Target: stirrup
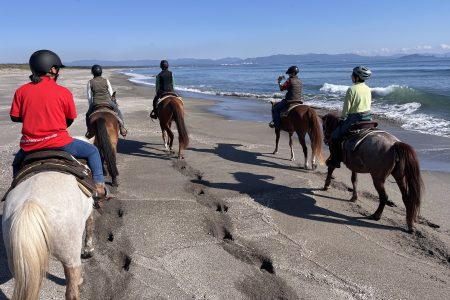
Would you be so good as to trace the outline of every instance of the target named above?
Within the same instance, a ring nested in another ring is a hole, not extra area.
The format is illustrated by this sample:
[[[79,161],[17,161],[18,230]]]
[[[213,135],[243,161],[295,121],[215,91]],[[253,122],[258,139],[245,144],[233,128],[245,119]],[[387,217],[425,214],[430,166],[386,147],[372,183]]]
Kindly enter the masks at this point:
[[[127,137],[126,136],[128,132],[128,130],[124,127],[121,126],[120,129],[120,133],[123,137]]]
[[[153,119],[157,119],[158,117],[155,110],[152,110],[151,114],[150,112],[150,117]]]

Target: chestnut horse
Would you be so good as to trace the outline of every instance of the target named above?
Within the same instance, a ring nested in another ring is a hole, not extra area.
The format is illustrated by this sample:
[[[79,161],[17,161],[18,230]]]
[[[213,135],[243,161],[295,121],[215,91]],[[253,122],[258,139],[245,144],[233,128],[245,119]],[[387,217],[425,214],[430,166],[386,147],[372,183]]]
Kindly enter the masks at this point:
[[[112,186],[119,186],[119,180],[118,176],[119,174],[116,162],[116,158],[118,138],[119,123],[114,113],[108,109],[102,111],[94,111],[90,118],[90,126],[92,127],[95,137],[95,143],[101,155],[103,165],[106,165],[107,170],[112,180]]]
[[[311,143],[312,154],[311,161],[311,166],[313,170],[317,168],[316,158],[320,164],[323,164],[322,143],[322,136],[321,127],[318,116],[315,110],[309,106],[305,105],[298,105],[292,109],[286,117],[281,118],[281,127],[275,127],[276,141],[276,146],[273,154],[278,153],[278,145],[280,137],[280,131],[283,130],[289,133],[289,144],[291,152],[291,161],[295,161],[292,138],[293,133],[296,132],[303,150],[304,158],[304,168],[308,169],[309,166],[308,161],[308,151],[305,140],[306,133],[308,133]],[[271,106],[274,106],[273,101]]]
[[[173,146],[174,134],[171,129],[172,121],[175,121],[177,128],[179,139],[179,144],[178,159],[183,159],[184,157],[181,151],[187,148],[189,143],[189,139],[184,120],[184,108],[182,100],[178,97],[174,96],[166,96],[158,105],[158,117],[160,122],[160,126],[162,131],[162,136],[166,150],[170,153],[174,153],[172,148]],[[166,139],[166,133],[167,135],[167,142]]]
[[[421,202],[421,196],[423,187],[417,155],[412,147],[406,143],[400,142],[397,138],[386,132],[382,131],[376,131],[369,135],[357,146],[355,150],[343,150],[343,162],[352,172],[351,179],[353,187],[353,193],[351,201],[357,201],[357,173],[370,173],[375,187],[379,195],[379,205],[375,213],[370,217],[376,220],[380,219],[384,208],[388,200],[388,196],[385,190],[384,183],[389,175],[393,176],[401,192],[403,201],[406,208],[406,219],[409,233],[414,231],[413,225],[418,216]],[[324,140],[326,144],[329,144],[332,131],[337,127],[339,118],[335,115],[330,113],[322,117],[323,124]],[[327,190],[331,182],[331,177],[335,167],[329,167],[324,189]]]

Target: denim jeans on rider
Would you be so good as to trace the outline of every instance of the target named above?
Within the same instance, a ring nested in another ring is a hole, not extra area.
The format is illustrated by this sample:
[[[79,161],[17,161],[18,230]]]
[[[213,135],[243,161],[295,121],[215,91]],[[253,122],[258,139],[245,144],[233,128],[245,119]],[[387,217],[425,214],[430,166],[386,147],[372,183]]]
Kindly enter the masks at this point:
[[[334,140],[340,139],[346,135],[349,131],[353,123],[354,124],[360,122],[362,119],[362,115],[359,113],[355,113],[353,114],[349,114],[345,120],[332,132],[331,137]]]
[[[273,111],[273,120],[275,124],[275,126],[279,127],[281,123],[281,118],[280,114],[283,109],[288,105],[287,101],[284,99],[283,99],[274,106]]]
[[[104,179],[101,159],[97,148],[93,145],[87,142],[76,139],[75,138],[72,142],[56,150],[61,150],[65,151],[69,153],[76,158],[80,158],[87,159],[89,167],[90,167],[93,175],[93,179],[95,183],[104,183]],[[13,176],[15,176],[19,170],[21,160],[23,160],[27,153],[21,149],[16,153],[12,166],[13,166]]]

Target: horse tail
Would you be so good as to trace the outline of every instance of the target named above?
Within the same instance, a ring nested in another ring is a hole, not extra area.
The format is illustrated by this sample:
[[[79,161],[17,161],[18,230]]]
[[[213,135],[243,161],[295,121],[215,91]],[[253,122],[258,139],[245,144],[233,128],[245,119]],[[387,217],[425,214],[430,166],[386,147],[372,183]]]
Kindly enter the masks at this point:
[[[11,267],[15,281],[14,291],[12,299],[16,300],[29,299],[38,299],[43,277],[44,277],[48,269],[48,262],[51,251],[50,228],[48,224],[46,215],[39,203],[33,200],[28,200],[12,217],[10,235],[10,251],[12,258],[10,262]]]
[[[401,142],[397,142],[394,144],[394,148],[398,156],[398,165],[400,173],[404,176],[405,180],[407,196],[405,200],[405,204],[407,211],[407,223],[412,224],[416,220],[419,213],[421,203],[421,199],[423,187],[423,182],[421,177],[418,159],[416,153],[413,148],[409,145],[405,143]]]
[[[317,112],[313,109],[309,107],[308,110],[308,116],[310,125],[311,139],[311,145],[313,153],[321,166],[324,162],[324,159],[322,151],[322,131],[320,123],[318,118]]]
[[[111,144],[106,126],[106,122],[105,118],[100,117],[95,122],[95,136],[99,150],[99,151],[106,163],[108,171],[111,177],[117,177],[119,174],[116,162],[116,157],[114,153],[113,148]]]
[[[179,138],[180,149],[185,149],[188,147],[189,141],[189,137],[186,128],[184,120],[184,111],[182,107],[178,101],[176,102],[171,102],[172,110],[174,114],[174,119],[177,126],[177,127]]]

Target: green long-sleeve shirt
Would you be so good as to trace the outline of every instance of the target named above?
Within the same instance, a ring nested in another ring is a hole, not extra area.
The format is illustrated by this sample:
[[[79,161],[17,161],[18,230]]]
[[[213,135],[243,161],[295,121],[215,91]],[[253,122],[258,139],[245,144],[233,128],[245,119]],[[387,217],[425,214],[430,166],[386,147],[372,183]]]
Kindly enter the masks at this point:
[[[367,112],[371,110],[371,100],[372,100],[370,88],[364,83],[356,83],[348,89],[346,95],[342,112],[342,117],[345,118],[348,114],[364,112]]]

